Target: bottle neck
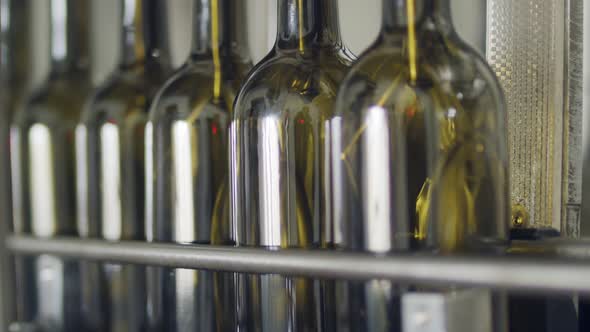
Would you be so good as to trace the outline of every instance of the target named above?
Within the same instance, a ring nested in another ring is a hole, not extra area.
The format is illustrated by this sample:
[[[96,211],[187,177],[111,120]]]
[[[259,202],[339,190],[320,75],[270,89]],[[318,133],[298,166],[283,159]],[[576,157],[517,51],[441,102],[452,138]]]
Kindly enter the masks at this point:
[[[123,20],[121,41],[122,41],[120,67],[133,67],[139,65],[145,65],[170,62],[169,49],[166,38],[167,34],[167,28],[165,10],[162,1],[146,0],[124,0],[122,3],[122,12]]]
[[[278,0],[278,26],[275,47],[280,50],[298,50],[301,52],[313,47],[338,45],[342,44],[341,40],[338,16],[338,9],[337,0]]]
[[[51,6],[50,10],[51,20],[51,67],[53,73],[60,73],[72,71],[84,73],[89,73],[90,69],[90,5],[90,0],[51,0]]]
[[[248,57],[248,52],[246,38],[247,26],[246,13],[246,1],[242,0],[194,0],[194,23],[192,39],[191,57],[195,59],[208,59],[236,55],[243,57]]]
[[[382,29],[386,32],[393,32],[401,30],[407,30],[409,25],[421,25],[425,22],[434,22],[438,29],[445,31],[453,31],[449,0],[383,0],[383,8]]]
[[[24,87],[28,79],[30,64],[30,56],[29,52],[30,46],[29,41],[30,29],[30,14],[26,2],[19,0],[0,0],[0,73],[3,82],[9,82],[11,86],[17,89]]]

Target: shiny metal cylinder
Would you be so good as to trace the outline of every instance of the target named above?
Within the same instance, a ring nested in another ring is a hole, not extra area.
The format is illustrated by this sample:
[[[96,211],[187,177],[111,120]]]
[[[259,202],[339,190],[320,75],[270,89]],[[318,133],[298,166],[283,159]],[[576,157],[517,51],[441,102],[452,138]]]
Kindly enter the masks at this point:
[[[520,292],[543,292],[557,294],[565,294],[576,292],[590,294],[590,242],[557,240],[515,243],[511,250],[515,253],[507,256],[473,255],[446,255],[407,253],[384,255],[324,250],[289,249],[277,251],[270,251],[263,248],[256,248],[201,245],[190,245],[125,241],[110,244],[99,240],[83,240],[76,238],[60,237],[52,239],[39,239],[32,236],[13,236],[8,237],[7,246],[14,253],[31,254],[46,253],[66,258],[72,258],[158,266],[176,268],[214,270],[252,274],[256,273],[349,280],[388,279],[403,283],[425,284],[432,286],[457,285],[462,287],[499,288]],[[518,253],[540,253],[531,255],[519,256]]]

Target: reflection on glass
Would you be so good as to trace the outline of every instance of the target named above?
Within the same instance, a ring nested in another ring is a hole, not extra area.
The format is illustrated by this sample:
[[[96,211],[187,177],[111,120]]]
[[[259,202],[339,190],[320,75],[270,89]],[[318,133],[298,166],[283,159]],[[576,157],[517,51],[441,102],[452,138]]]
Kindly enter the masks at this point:
[[[174,209],[178,212],[174,221],[175,229],[174,237],[180,242],[184,243],[188,243],[192,241],[192,237],[195,233],[195,225],[191,222],[183,222],[183,220],[195,220],[194,201],[194,195],[191,182],[184,179],[191,179],[192,175],[191,140],[191,134],[189,125],[183,121],[175,121],[172,125],[172,144],[173,152],[177,159],[173,166],[173,170],[175,175],[175,181],[174,186],[176,198]]]
[[[104,217],[102,225],[102,235],[105,239],[113,241],[121,239],[123,223],[122,218],[121,193],[121,176],[120,171],[121,161],[120,159],[121,155],[119,131],[116,125],[109,123],[105,123],[100,130],[100,154],[102,157],[100,161],[101,171],[100,178],[103,195],[103,199],[101,203],[101,210]]]
[[[53,194],[56,190],[54,179],[52,175],[55,171],[53,168],[52,147],[52,141],[51,134],[47,126],[43,124],[36,123],[30,127],[28,139],[30,143],[29,156],[30,163],[29,176],[31,178],[29,191],[31,194],[31,210],[32,230],[34,234],[44,237],[48,237],[55,233],[55,226],[57,222],[56,207],[56,198]]]
[[[245,74],[251,67],[245,42],[245,2],[241,0],[194,0],[194,27],[191,53],[185,65],[161,88],[151,109],[145,133],[146,175],[145,233],[148,241],[224,245],[234,244],[228,211],[227,143],[227,129],[236,92]],[[236,277],[231,273],[159,268],[148,268],[148,308],[149,330],[156,331],[230,331],[237,329]]]
[[[275,46],[250,74],[237,97],[234,115],[230,129],[231,215],[240,245],[261,246],[274,249],[292,247],[308,248],[329,247],[333,244],[330,189],[329,144],[330,121],[338,86],[352,59],[342,44],[339,31],[336,0],[319,1],[305,0],[278,0],[278,31]],[[244,293],[242,325],[249,330],[282,331],[312,331],[328,328],[333,310],[330,301],[331,282],[299,278],[287,278],[276,275],[242,276],[241,283]]]
[[[502,250],[506,246],[509,214],[505,106],[501,90],[495,77],[483,59],[460,40],[454,31],[450,18],[449,1],[421,0],[385,1],[382,30],[377,40],[353,67],[340,88],[336,104],[337,115],[332,124],[340,129],[333,132],[333,185],[334,201],[341,202],[338,222],[342,233],[338,247],[381,253],[425,249],[443,252]],[[356,322],[343,323],[354,330],[388,331],[400,329],[399,304],[402,288],[384,280],[344,284],[338,296],[349,300],[344,310],[366,313]],[[496,330],[502,331],[504,321],[498,316]],[[361,293],[361,300],[354,300]]]
[[[36,287],[47,291],[39,292],[38,307],[38,320],[42,326],[49,327],[53,329],[58,329],[63,328],[62,322],[55,318],[63,314],[61,311],[64,306],[64,299],[62,295],[65,293],[63,276],[64,272],[64,262],[55,256],[42,255],[36,259],[37,282]],[[73,311],[67,314],[75,314]]]

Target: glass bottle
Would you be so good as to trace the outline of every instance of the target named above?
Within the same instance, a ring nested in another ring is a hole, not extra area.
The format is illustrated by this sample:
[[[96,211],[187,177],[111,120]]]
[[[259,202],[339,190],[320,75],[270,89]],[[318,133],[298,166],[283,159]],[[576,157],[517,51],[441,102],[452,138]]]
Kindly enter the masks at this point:
[[[106,82],[101,85],[87,103],[76,129],[76,136],[78,219],[78,233],[82,238],[97,237],[109,241],[132,240],[144,240],[144,130],[149,108],[157,90],[172,72],[168,51],[164,1],[124,0],[120,2],[122,18],[121,53],[117,69]],[[83,262],[82,267],[84,320],[87,330],[104,331],[141,331],[145,326],[146,285],[145,268],[139,266]]]
[[[9,133],[11,121],[17,108],[21,105],[25,96],[30,89],[30,73],[29,69],[31,64],[30,24],[31,9],[29,1],[15,0],[0,0],[0,227],[1,245],[0,254],[0,278],[3,282],[0,286],[0,298],[2,302],[0,306],[3,310],[0,315],[0,329],[4,330],[8,329],[7,323],[13,320],[25,322],[32,320],[32,312],[25,311],[34,307],[26,303],[31,301],[30,294],[24,293],[27,289],[24,285],[33,281],[29,279],[32,272],[24,270],[29,264],[24,263],[31,258],[15,257],[14,261],[9,258],[5,249],[3,240],[5,235],[12,230],[12,206],[11,197]]]
[[[195,0],[193,4],[194,18],[191,52],[184,66],[160,89],[151,109],[145,134],[146,144],[146,237],[149,242],[169,242],[208,245],[233,245],[234,239],[229,222],[228,205],[227,148],[227,129],[233,109],[233,103],[237,90],[251,66],[246,41],[246,9],[244,0]],[[236,329],[236,303],[235,274],[150,267],[148,273],[148,317],[150,331],[230,331]]]
[[[336,105],[336,115],[332,123],[333,143],[333,184],[335,220],[340,233],[335,235],[338,247],[379,253],[425,249],[443,252],[503,250],[507,244],[510,212],[506,123],[506,109],[502,91],[495,76],[485,61],[457,36],[451,21],[449,0],[383,0],[383,22],[379,37],[352,68],[340,88]],[[361,289],[358,303],[350,303],[352,312],[364,312],[355,329],[386,331],[399,328],[390,317],[399,317],[399,289],[389,282],[369,281]]]
[[[343,45],[340,35],[336,0],[278,0],[278,30],[275,45],[271,51],[251,72],[237,96],[234,115],[230,129],[230,170],[231,186],[230,211],[239,245],[263,247],[271,249],[331,247],[331,221],[329,177],[329,120],[332,116],[337,89],[352,61],[350,54]],[[329,287],[328,283],[304,278],[287,278],[277,275],[243,276],[245,319],[244,323],[248,330],[281,331],[316,331],[331,319],[321,319],[327,306],[325,293]]]
[[[51,54],[51,68],[45,82],[26,98],[25,105],[16,112],[10,131],[11,149],[14,232],[45,238],[61,235],[76,235],[74,128],[80,116],[83,104],[93,89],[90,76],[89,35],[90,2],[86,0],[52,0],[50,4]],[[40,255],[34,259],[33,268],[35,306],[34,311],[35,322],[42,330],[80,331],[80,302],[79,267],[77,263],[49,255]]]

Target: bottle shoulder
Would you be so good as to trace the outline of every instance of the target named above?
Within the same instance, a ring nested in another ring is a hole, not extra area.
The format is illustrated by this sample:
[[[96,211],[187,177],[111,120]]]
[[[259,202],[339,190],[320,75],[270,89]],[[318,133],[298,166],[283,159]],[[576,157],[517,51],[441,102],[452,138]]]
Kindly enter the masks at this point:
[[[303,75],[316,74],[331,74],[340,75],[346,72],[349,68],[354,60],[349,55],[338,50],[326,49],[322,49],[315,51],[307,51],[310,53],[314,52],[314,54],[302,54],[297,51],[273,51],[257,64],[247,77],[246,82],[262,80],[274,80],[282,76],[293,77],[300,73]]]
[[[118,70],[114,72],[97,88],[93,97],[96,100],[119,100],[134,99],[138,96],[144,96],[148,99],[152,98],[156,91],[170,76],[172,72],[160,71],[149,71],[146,69],[140,69],[136,70]]]
[[[52,78],[50,77],[42,84],[32,91],[32,92],[27,99],[27,104],[35,105],[36,104],[50,103],[51,101],[65,99],[70,99],[74,102],[81,100],[85,96],[92,92],[94,88],[89,78],[64,77]]]
[[[95,106],[100,103],[112,101],[117,102],[125,102],[130,99],[134,99],[145,94],[145,81],[138,79],[128,79],[122,78],[117,75],[112,76],[95,90],[89,106]]]
[[[8,85],[4,85],[0,90],[0,105],[1,113],[0,117],[5,124],[9,123],[12,119],[15,113],[22,107],[24,102],[24,98],[26,98],[27,91],[22,88],[15,88]]]
[[[20,122],[53,121],[57,122],[62,121],[66,123],[77,121],[88,98],[92,95],[94,88],[89,79],[72,78],[64,77],[54,78],[50,77],[47,81],[33,90],[24,100],[21,108],[18,110],[14,122]]]
[[[317,56],[306,57],[296,53],[272,52],[253,69],[242,86],[235,103],[236,113],[245,111],[255,104],[262,105],[268,109],[281,109],[285,107],[276,107],[283,104],[300,105],[312,104],[317,101],[328,102],[335,97],[339,86],[350,67],[351,59],[338,52],[321,50]]]
[[[463,100],[482,98],[487,98],[494,104],[494,108],[504,111],[504,98],[502,89],[494,73],[483,57],[459,40],[448,40],[440,39],[435,43],[422,44],[417,48],[416,75],[416,82],[411,81],[412,74],[406,49],[400,43],[380,40],[367,50],[351,68],[340,88],[338,102],[343,107],[356,98],[373,98],[375,102],[382,99],[387,91],[396,87],[413,90],[419,93],[427,93],[433,91],[440,95],[444,95]]]
[[[88,100],[84,107],[83,122],[87,122],[99,118],[109,117],[111,122],[116,122],[130,116],[136,115],[143,117],[147,111],[158,90],[170,74],[163,70],[159,70],[149,71],[143,68],[129,68],[115,71],[96,89]]]
[[[250,66],[246,63],[234,67],[237,71],[219,73],[220,77],[216,77],[216,70],[214,64],[208,61],[190,61],[175,72],[172,76],[159,90],[150,109],[150,122],[156,122],[172,114],[176,118],[195,118],[197,114],[209,114],[203,110],[209,109],[219,113],[230,114],[236,94]],[[219,84],[219,96],[216,96],[215,84]],[[216,81],[220,78],[219,83]]]

